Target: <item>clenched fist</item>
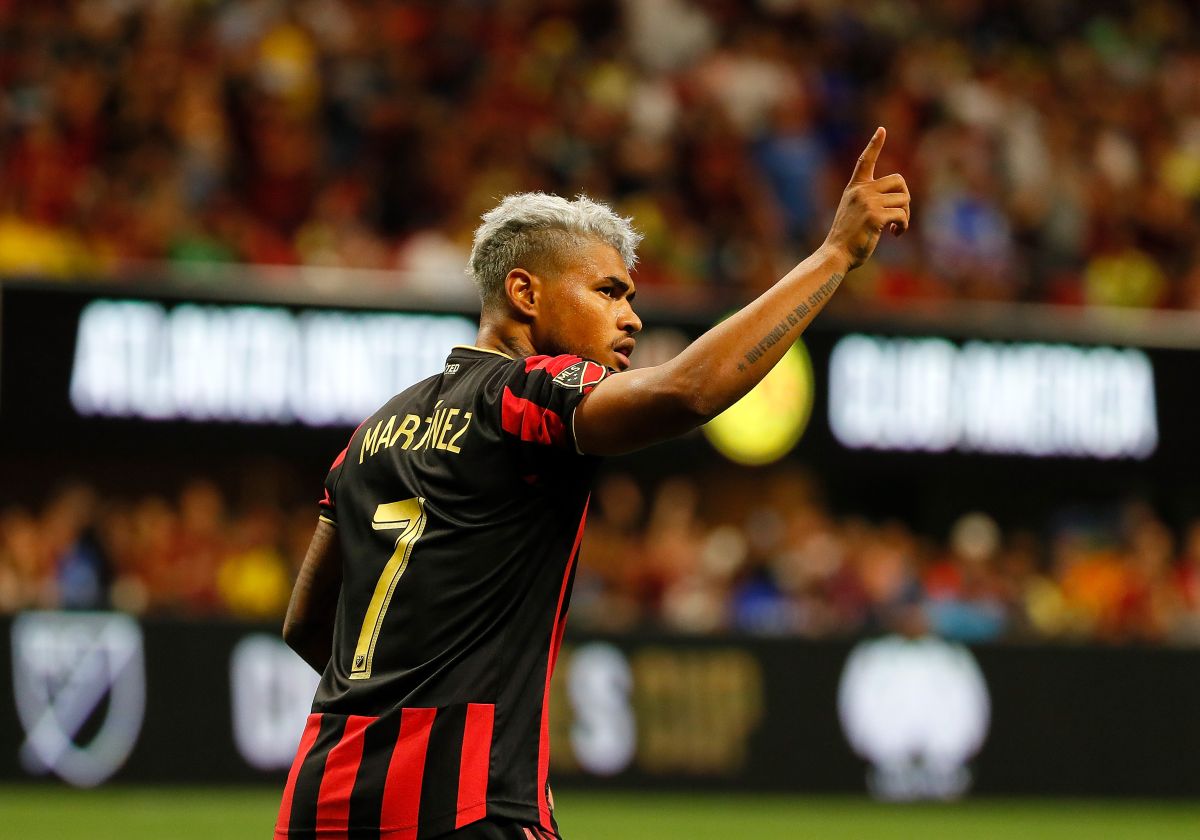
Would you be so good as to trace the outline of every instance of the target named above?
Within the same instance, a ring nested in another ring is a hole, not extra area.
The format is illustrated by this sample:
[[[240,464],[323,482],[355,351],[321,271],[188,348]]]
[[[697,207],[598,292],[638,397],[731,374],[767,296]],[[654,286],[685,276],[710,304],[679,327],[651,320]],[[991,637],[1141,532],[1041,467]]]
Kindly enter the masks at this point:
[[[864,263],[873,253],[883,230],[888,227],[897,237],[907,230],[909,223],[910,195],[904,178],[899,174],[892,174],[878,179],[874,179],[874,168],[884,144],[886,133],[884,128],[878,127],[858,161],[840,202],[825,245],[844,251],[852,269]]]

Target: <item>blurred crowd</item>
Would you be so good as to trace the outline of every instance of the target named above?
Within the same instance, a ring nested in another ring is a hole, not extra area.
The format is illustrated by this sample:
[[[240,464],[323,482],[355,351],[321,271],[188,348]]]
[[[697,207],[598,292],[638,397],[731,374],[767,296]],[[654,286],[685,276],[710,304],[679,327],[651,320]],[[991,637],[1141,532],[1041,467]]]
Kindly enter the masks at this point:
[[[1130,502],[1115,510],[1063,509],[1036,531],[1003,531],[986,512],[966,512],[942,535],[922,535],[898,520],[879,522],[831,511],[822,500],[821,488],[803,474],[782,469],[767,480],[757,477],[670,478],[647,492],[622,473],[605,476],[596,491],[572,603],[574,625],[613,631],[645,625],[692,633],[739,632],[824,638],[890,631],[917,635],[928,633],[969,642],[1001,640],[1082,640],[1117,643],[1200,643],[1200,519],[1192,520],[1177,535],[1146,503]]]
[[[386,270],[397,287],[466,291],[462,270],[478,214],[505,193],[530,189],[589,194],[614,202],[646,232],[639,283],[734,296],[761,288],[821,241],[852,162],[877,123],[890,131],[881,167],[907,175],[917,223],[848,284],[849,294],[875,299],[970,298],[1149,307],[1200,307],[1200,9],[1186,0],[995,2],[991,0],[756,0],[413,0],[179,0],[0,0],[0,275],[119,276],[151,265],[206,276],[229,262]]]
[[[136,614],[282,619],[290,593],[293,571],[303,557],[316,522],[315,505],[304,505],[289,513],[276,504],[256,503],[233,509],[224,493],[210,480],[193,480],[184,485],[175,499],[153,493],[133,500],[98,492],[91,484],[73,483],[54,493],[38,510],[15,504],[0,511],[0,613],[33,608],[95,609],[112,608]]]
[[[1175,531],[1144,503],[1132,502],[1117,510],[1063,510],[1037,531],[1003,530],[984,512],[965,513],[942,535],[921,534],[899,521],[874,521],[829,510],[812,479],[792,468],[776,468],[768,476],[720,472],[672,477],[647,487],[620,471],[606,472],[596,489],[571,603],[573,627],[596,631],[662,630],[698,634],[724,632],[828,638],[885,632],[930,633],[971,643],[1004,640],[1200,644],[1200,518]],[[173,498],[151,495],[135,500],[100,494],[84,483],[65,486],[36,511],[15,506],[0,511],[0,613],[33,608],[116,608],[137,614],[281,620],[292,579],[315,525],[316,505],[233,504],[213,482],[193,479]]]

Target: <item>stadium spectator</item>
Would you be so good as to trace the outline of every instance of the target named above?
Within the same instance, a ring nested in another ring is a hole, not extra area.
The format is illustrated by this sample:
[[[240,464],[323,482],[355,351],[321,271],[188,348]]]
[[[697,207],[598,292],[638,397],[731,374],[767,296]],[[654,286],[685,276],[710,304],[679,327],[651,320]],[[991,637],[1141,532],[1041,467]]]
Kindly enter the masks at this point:
[[[934,631],[944,637],[974,642],[996,640],[1007,630],[1009,605],[1004,604],[1004,587],[997,572],[997,556],[1000,550],[1001,533],[995,522],[985,514],[973,513],[960,518],[952,529],[947,553],[926,571],[924,584],[930,622]]]
[[[1179,611],[1174,615],[1170,634],[1175,640],[1193,643],[1200,640],[1200,518],[1188,523],[1183,538],[1183,551],[1174,570],[1174,584]]]
[[[291,589],[291,570],[280,549],[282,542],[282,515],[278,510],[262,505],[257,505],[242,516],[217,568],[215,578],[216,589],[223,611],[244,618],[276,618],[285,610]]]
[[[22,609],[50,607],[56,604],[57,594],[53,587],[49,559],[35,516],[23,507],[14,506],[5,510],[0,518],[0,608],[7,612],[15,612]]]

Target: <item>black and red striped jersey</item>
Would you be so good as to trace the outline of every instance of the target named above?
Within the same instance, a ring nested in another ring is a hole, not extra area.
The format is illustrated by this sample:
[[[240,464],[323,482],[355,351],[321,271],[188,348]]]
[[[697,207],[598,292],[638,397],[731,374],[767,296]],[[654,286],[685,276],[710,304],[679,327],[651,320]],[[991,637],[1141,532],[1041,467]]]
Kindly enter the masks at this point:
[[[394,397],[357,429],[327,476],[321,516],[337,526],[343,558],[343,581],[336,615],[332,659],[326,667],[286,786],[276,829],[277,838],[345,836],[424,840],[487,817],[518,820],[557,834],[549,797],[548,691],[565,621],[596,459],[577,452],[571,421],[578,402],[612,371],[578,356],[537,356],[518,360],[481,348],[456,347],[441,372]]]

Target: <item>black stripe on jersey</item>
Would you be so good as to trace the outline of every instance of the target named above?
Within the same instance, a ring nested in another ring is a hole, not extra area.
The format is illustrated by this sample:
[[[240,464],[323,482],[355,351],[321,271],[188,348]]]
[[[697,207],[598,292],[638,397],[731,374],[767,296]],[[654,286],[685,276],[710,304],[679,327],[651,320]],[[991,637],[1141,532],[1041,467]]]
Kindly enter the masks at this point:
[[[398,713],[381,717],[370,724],[364,732],[364,743],[363,756],[350,798],[349,821],[349,840],[378,840],[384,786],[393,749],[399,735],[400,717]]]
[[[300,769],[293,795],[293,804],[289,824],[289,838],[310,837],[315,834],[317,804],[321,784],[329,752],[340,742],[346,726],[345,716],[323,714],[318,734]]]
[[[422,787],[419,816],[420,824],[418,835],[419,840],[454,829],[454,816],[458,806],[458,785],[466,718],[466,704],[457,704],[439,709],[431,730],[424,771],[425,782]]]

